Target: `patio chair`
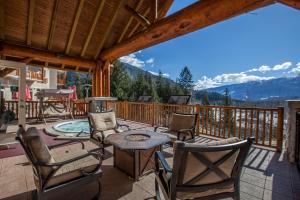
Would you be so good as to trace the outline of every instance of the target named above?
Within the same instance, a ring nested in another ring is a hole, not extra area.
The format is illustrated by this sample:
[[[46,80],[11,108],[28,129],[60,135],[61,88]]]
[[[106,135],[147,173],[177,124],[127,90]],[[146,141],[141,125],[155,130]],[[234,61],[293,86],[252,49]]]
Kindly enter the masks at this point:
[[[160,199],[160,195],[159,188],[160,188],[166,200],[185,199],[192,199],[196,200],[226,198],[230,197],[234,199],[240,199],[240,178],[242,167],[245,161],[253,140],[253,138],[241,141],[237,138],[231,138],[226,140],[210,142],[205,144],[192,144],[180,142],[176,142],[174,146],[175,150],[172,169],[161,152],[156,152],[155,156],[156,172],[155,185],[156,199]]]
[[[104,112],[94,113],[89,113],[88,115],[88,119],[90,127],[90,140],[101,148],[104,155],[104,148],[109,145],[110,145],[107,140],[108,137],[113,134],[118,134],[123,132],[123,130],[119,128],[122,126],[126,127],[128,131],[130,130],[129,126],[124,124],[122,125],[119,124],[116,119],[115,112],[113,111],[108,111]]]
[[[167,134],[171,139],[173,143],[177,140],[179,140],[189,142],[194,142],[195,138],[195,133],[197,117],[197,114],[190,114],[176,113],[171,114],[171,118],[170,122],[166,131],[162,131],[162,133]],[[156,126],[155,125],[154,129],[155,133],[159,127],[160,126]]]
[[[47,146],[39,134],[36,128],[32,127],[25,131],[22,126],[20,126],[17,135],[16,140],[18,140],[23,148],[28,159],[32,166],[34,175],[34,180],[37,190],[37,199],[90,199],[95,197],[100,199],[100,195],[101,187],[100,178],[102,174],[101,165],[102,161],[100,149],[96,149],[88,151],[81,149],[65,153],[61,152],[49,151],[51,147]],[[55,148],[62,145],[54,145]]]

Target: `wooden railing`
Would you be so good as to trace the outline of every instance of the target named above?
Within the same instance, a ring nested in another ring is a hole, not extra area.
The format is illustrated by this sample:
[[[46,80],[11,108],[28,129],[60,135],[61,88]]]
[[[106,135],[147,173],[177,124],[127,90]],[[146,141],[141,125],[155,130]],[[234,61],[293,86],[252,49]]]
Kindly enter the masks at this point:
[[[248,137],[255,137],[255,144],[275,148],[279,151],[281,151],[283,136],[283,107],[275,108],[252,108],[225,106],[213,106],[191,105],[181,105],[167,104],[151,103],[129,102],[123,101],[125,102],[108,102],[106,106],[109,108],[114,109],[118,118],[159,126],[167,127],[171,118],[171,114],[175,112],[182,113],[190,113],[197,114],[197,122],[196,126],[197,134],[201,134],[220,138],[237,137],[241,139],[244,139]],[[85,116],[89,111],[89,104],[83,101],[71,102],[71,107],[74,116]],[[39,103],[36,101],[26,102],[27,118],[37,118],[38,114]],[[18,101],[6,101],[7,107],[18,115]]]
[[[116,102],[116,111],[117,117],[125,119],[149,124],[157,126],[162,126],[166,127],[169,123],[171,118],[171,114],[175,112],[182,113],[190,113],[197,114],[198,117],[197,122],[197,133],[220,138],[237,137],[241,139],[244,139],[248,137],[255,137],[255,144],[275,148],[279,151],[281,151],[283,136],[283,107],[275,108],[252,108],[224,106],[213,106],[191,105],[182,105],[164,104],[150,103],[128,102]]]

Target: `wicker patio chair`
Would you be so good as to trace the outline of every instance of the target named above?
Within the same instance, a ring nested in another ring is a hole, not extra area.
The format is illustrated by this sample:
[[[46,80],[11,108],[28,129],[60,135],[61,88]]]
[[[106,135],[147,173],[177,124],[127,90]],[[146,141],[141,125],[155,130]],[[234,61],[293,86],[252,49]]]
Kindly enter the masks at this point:
[[[178,140],[189,142],[194,142],[195,138],[195,133],[197,117],[197,114],[188,114],[178,113],[174,113],[171,115],[171,119],[167,129],[168,130],[160,132],[166,134],[171,138],[172,142],[174,142]],[[159,127],[155,125],[154,129],[155,133]]]
[[[37,189],[36,198],[39,199],[65,199],[63,200],[72,199],[88,199],[95,198],[100,199],[101,187],[100,178],[102,174],[101,166],[102,160],[102,156],[99,149],[96,149],[88,151],[81,149],[75,151],[63,153],[63,152],[58,153],[54,151],[48,150],[52,147],[47,146],[39,134],[36,128],[29,128],[26,132],[20,125],[19,131],[18,129],[16,140],[18,140],[22,146],[29,161],[33,167],[34,181]],[[55,148],[62,145],[54,145]]]
[[[175,150],[172,169],[169,165],[161,152],[156,152],[155,158],[156,166],[156,174],[155,183],[156,199],[160,199],[160,195],[159,188],[160,188],[166,200],[185,199],[192,199],[196,200],[209,199],[214,199],[231,197],[234,199],[240,199],[240,178],[242,167],[245,161],[253,140],[253,138],[241,141],[237,138],[231,138],[225,140],[203,144],[192,144],[180,142],[176,142],[174,146]]]
[[[93,113],[89,113],[88,115],[88,119],[90,127],[90,139],[93,143],[97,145],[102,149],[104,155],[104,147],[110,145],[107,140],[108,137],[113,134],[118,134],[123,132],[124,130],[120,129],[121,125],[127,128],[127,130],[130,130],[129,126],[124,124],[122,125],[118,123],[116,119],[115,112],[113,111],[107,111],[105,112]]]

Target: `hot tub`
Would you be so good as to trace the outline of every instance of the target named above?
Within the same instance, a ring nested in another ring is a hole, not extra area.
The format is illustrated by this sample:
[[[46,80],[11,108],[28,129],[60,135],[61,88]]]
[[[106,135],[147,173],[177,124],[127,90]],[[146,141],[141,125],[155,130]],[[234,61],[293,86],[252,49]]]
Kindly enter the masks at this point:
[[[45,129],[46,133],[51,135],[58,136],[70,136],[85,137],[89,137],[90,131],[89,123],[88,120],[72,120],[74,121],[69,121],[56,124]]]

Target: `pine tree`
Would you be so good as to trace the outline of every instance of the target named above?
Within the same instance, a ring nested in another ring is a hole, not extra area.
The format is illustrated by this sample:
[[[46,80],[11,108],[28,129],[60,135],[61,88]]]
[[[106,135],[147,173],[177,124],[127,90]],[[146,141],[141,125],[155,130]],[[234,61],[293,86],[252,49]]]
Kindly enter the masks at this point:
[[[185,95],[186,94],[190,94],[192,91],[194,86],[192,78],[192,75],[188,67],[186,65],[182,70],[177,81],[179,85],[182,89]]]
[[[130,97],[131,80],[128,74],[125,70],[122,63],[117,60],[117,61],[114,62],[114,67],[111,76],[111,80],[110,84],[111,90],[111,95],[118,98],[120,100],[126,100]]]

